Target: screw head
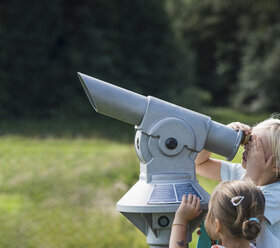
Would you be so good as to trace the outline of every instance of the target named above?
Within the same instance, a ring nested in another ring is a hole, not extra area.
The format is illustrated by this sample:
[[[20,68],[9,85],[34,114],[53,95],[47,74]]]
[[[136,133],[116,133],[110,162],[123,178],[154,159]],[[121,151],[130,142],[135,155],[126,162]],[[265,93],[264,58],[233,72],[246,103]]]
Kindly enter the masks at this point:
[[[171,150],[175,149],[177,147],[178,143],[176,139],[171,137],[167,139],[165,143],[166,147]]]

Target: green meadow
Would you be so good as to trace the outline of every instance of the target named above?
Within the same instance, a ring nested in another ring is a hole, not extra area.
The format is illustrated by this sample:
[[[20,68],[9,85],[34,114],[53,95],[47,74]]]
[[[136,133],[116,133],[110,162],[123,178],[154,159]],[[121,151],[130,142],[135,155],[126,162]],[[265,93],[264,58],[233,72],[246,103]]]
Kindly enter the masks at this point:
[[[24,122],[15,124],[3,122],[1,127],[0,150],[0,247],[20,248],[85,248],[130,247],[141,248],[148,247],[145,236],[124,218],[115,208],[116,203],[138,179],[139,173],[139,162],[134,149],[133,140],[133,127],[125,125],[119,122],[112,122],[112,130],[107,130],[102,123],[92,124],[72,123],[72,129],[59,124],[59,120],[55,122],[39,122],[35,125],[31,122]],[[210,194],[217,183],[208,179],[198,177],[200,183]],[[191,247],[195,247],[197,237],[194,233]],[[235,161],[241,161],[241,149],[236,156]],[[55,123],[58,128],[50,129]]]

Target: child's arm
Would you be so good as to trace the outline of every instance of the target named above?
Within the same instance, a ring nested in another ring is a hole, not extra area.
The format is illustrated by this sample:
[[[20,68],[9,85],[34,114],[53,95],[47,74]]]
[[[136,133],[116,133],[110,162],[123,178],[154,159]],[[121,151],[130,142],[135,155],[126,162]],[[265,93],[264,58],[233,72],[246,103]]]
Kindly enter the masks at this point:
[[[187,198],[184,194],[181,204],[175,214],[175,216],[172,227],[169,245],[169,248],[176,248],[185,247],[187,246],[186,239],[186,235],[188,222],[198,216],[202,212],[199,210],[200,206],[200,199],[195,196],[196,195],[189,194]]]
[[[219,160],[211,159],[210,157],[211,153],[209,151],[203,150],[198,154],[196,160],[195,158],[196,169],[196,173],[200,175],[214,180],[221,181],[221,161]],[[251,133],[251,127],[247,125],[243,124],[239,122],[233,122],[227,125],[229,127],[237,131],[239,130],[243,131],[245,135],[247,135]]]
[[[220,171],[221,165],[221,161],[219,160],[212,159],[210,158],[211,152],[207,151],[208,150],[203,150],[198,154],[196,160],[195,158],[196,169],[196,173],[201,176],[218,181],[221,181],[221,176]]]

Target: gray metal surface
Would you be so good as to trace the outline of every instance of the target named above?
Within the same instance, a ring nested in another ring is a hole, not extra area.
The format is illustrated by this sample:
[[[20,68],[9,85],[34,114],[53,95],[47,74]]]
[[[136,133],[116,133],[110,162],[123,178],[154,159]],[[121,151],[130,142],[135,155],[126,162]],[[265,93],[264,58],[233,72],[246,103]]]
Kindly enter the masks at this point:
[[[128,123],[134,125],[138,125],[141,121],[144,115],[146,109],[147,101],[146,97],[122,88],[88,76],[82,73],[78,73],[79,78],[88,98],[94,109],[98,112],[103,114],[117,119]]]
[[[237,132],[232,129],[214,121],[213,122],[212,120],[211,125],[206,141],[204,145],[204,149],[205,149],[218,154],[226,157],[229,161],[233,159],[235,156],[237,152],[243,135],[242,131]]]
[[[196,178],[194,159],[203,148],[226,157],[229,161],[235,156],[242,138],[242,132],[237,132],[222,124],[212,121],[210,117],[150,96],[146,97],[99,80],[79,73],[79,78],[90,101],[96,111],[136,126],[135,149],[140,161],[140,170],[139,181],[117,202],[117,209],[139,229],[147,236],[147,241],[150,247],[168,247],[172,221],[175,213],[180,203],[179,195],[193,192],[201,198],[201,210],[207,210],[210,196],[199,184]],[[201,222],[203,216],[200,216],[189,224],[188,242],[191,240],[191,234]],[[162,224],[166,221],[166,225]]]

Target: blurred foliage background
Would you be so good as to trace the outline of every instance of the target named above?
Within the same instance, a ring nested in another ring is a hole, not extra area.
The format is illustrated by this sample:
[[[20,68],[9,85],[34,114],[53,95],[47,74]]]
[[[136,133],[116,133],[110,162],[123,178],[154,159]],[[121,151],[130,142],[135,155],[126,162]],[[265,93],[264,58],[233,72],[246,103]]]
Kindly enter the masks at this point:
[[[198,111],[204,106],[212,107],[225,106],[249,113],[255,113],[261,111],[279,111],[280,103],[278,96],[280,89],[280,9],[278,0],[257,1],[249,0],[226,1],[220,0],[136,0],[132,1],[126,0],[78,0],[67,1],[63,0],[20,1],[16,0],[3,0],[0,4],[0,117],[5,118],[21,117],[44,118],[63,116],[86,117],[92,113],[75,72],[79,71],[121,86],[145,95],[152,95]]]
[[[151,95],[209,115],[215,120],[225,124],[236,120],[252,125],[268,117],[271,113],[280,111],[280,102],[278,98],[280,90],[280,4],[278,0],[237,0],[233,1],[211,0],[68,0],[1,0],[0,5],[0,220],[0,247],[24,248],[83,247],[131,247],[138,248],[147,247],[145,237],[115,210],[115,203],[139,178],[139,162],[132,145],[134,134],[133,128],[129,125],[95,113],[86,97],[77,76],[78,71],[115,84],[144,95]],[[200,177],[200,183],[211,193],[217,183]],[[196,235],[190,247],[195,247]],[[235,161],[240,161],[240,150]]]

